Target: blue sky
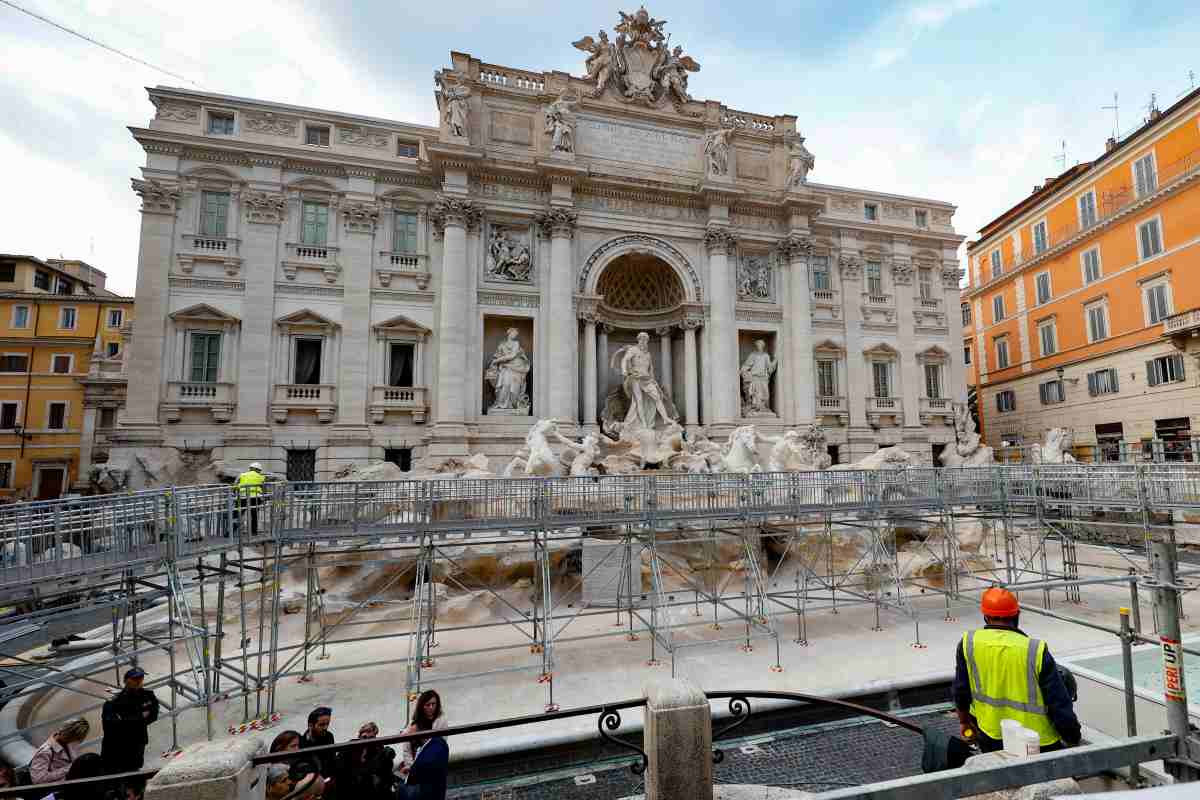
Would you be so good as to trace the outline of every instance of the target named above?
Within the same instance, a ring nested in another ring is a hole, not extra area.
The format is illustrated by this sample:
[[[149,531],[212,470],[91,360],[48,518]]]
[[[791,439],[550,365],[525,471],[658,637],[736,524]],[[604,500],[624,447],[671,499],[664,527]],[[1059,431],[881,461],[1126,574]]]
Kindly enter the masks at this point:
[[[1060,168],[1055,156],[1065,138],[1069,164],[1098,156],[1113,127],[1112,112],[1101,110],[1119,92],[1122,128],[1129,130],[1143,119],[1152,91],[1164,109],[1189,89],[1189,69],[1200,74],[1200,20],[1184,3],[946,0],[905,2],[725,3],[655,0],[647,8],[703,67],[690,83],[692,94],[750,112],[794,114],[818,163],[811,180],[943,199],[960,205],[954,225],[968,236]],[[206,90],[433,124],[432,75],[456,49],[500,65],[582,73],[583,56],[569,42],[617,23],[617,10],[635,11],[636,2],[459,2],[425,5],[357,0],[353,3],[208,0],[203,4],[132,0],[12,0],[198,83]],[[0,251],[83,258],[108,272],[112,289],[133,292],[140,216],[129,183],[145,160],[125,126],[146,124],[153,112],[142,87],[157,84],[195,86],[134,64],[0,4],[0,109],[0,158],[10,185],[0,196]]]

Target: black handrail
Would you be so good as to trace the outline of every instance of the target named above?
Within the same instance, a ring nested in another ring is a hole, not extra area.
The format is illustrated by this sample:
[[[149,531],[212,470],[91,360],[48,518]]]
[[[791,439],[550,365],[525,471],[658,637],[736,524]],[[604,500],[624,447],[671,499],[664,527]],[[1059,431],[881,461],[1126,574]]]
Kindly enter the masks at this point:
[[[645,707],[647,701],[643,698],[619,702],[568,709],[554,712],[522,716],[408,734],[398,734],[367,739],[355,739],[344,742],[307,748],[302,750],[273,753],[254,757],[251,763],[258,765],[290,761],[313,756],[332,755],[342,752],[351,752],[360,748],[387,745],[418,739],[424,739],[432,735],[446,737],[507,728],[595,714],[599,715],[598,730],[602,738],[619,746],[636,752],[641,761],[630,767],[637,774],[642,774],[648,763],[648,757],[642,748],[613,736],[608,731],[616,731],[621,723],[620,710]]]
[[[746,722],[752,714],[750,698],[802,702],[818,705],[826,705],[853,711],[856,715],[873,717],[922,735],[925,731],[920,725],[873,708],[844,700],[792,692],[766,691],[720,691],[704,693],[708,700],[729,699],[728,709],[734,721],[714,731],[711,738],[714,743],[723,738]],[[719,763],[725,758],[721,748],[713,747],[713,763]]]
[[[101,787],[112,784],[118,784],[131,779],[145,781],[157,774],[158,769],[144,770],[105,775],[89,778],[65,781],[0,788],[0,798],[19,797],[42,797],[51,792],[56,792],[60,789],[66,788],[75,789],[84,789],[90,787]]]

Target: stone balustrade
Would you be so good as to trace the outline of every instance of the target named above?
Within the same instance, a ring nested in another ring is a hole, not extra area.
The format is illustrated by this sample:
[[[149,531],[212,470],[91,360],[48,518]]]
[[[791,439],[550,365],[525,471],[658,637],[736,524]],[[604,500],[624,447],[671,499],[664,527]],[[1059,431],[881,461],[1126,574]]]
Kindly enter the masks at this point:
[[[336,410],[336,386],[329,384],[275,384],[272,405],[272,414],[276,422],[285,422],[289,411],[302,412],[315,412],[320,422],[327,423],[333,420]]]
[[[225,422],[231,420],[236,404],[236,387],[231,383],[173,381],[168,383],[167,394],[163,407],[164,416],[168,422],[179,422],[182,418],[182,414],[185,409],[201,409],[210,411],[214,421]]]
[[[403,412],[410,413],[414,423],[425,423],[428,410],[428,388],[423,386],[411,387],[373,386],[369,411],[373,423],[382,424],[388,412]]]
[[[1163,320],[1162,334],[1169,336],[1200,329],[1200,307],[1172,315]]]

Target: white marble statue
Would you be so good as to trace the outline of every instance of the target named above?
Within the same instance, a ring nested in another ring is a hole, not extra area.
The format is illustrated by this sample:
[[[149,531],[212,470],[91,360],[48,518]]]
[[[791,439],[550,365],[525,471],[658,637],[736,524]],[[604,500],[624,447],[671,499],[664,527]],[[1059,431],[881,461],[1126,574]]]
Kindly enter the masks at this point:
[[[585,66],[587,79],[594,82],[593,97],[602,94],[608,83],[614,67],[614,54],[606,32],[600,29],[598,42],[588,35],[573,43],[574,47],[589,53]]]
[[[657,80],[662,96],[672,95],[677,102],[684,103],[690,101],[691,97],[687,90],[688,72],[698,72],[701,66],[689,56],[683,54],[682,46],[676,46],[673,50],[667,51],[666,47],[661,48],[661,62],[652,72],[652,76]]]
[[[805,137],[799,137],[798,141],[789,148],[789,173],[787,181],[787,189],[793,189],[806,183],[808,174],[815,165],[815,157],[804,145]]]
[[[888,446],[881,448],[852,464],[841,464],[831,467],[832,470],[868,470],[891,469],[902,469],[912,465],[915,458],[909,453],[899,446]]]
[[[975,422],[966,403],[956,403],[954,407],[954,418],[956,441],[953,447],[945,447],[940,457],[942,465],[947,467],[970,466],[985,466],[994,463],[993,449],[989,446],[983,445],[976,430]]]
[[[493,227],[491,237],[488,244],[487,269],[489,277],[518,282],[530,282],[531,261],[529,247],[512,236],[510,232],[499,227]]]
[[[760,440],[774,445],[769,456],[767,468],[770,472],[787,471],[810,471],[828,469],[831,464],[831,458],[827,452],[826,438],[822,429],[815,425],[810,425],[806,431],[802,434],[794,430],[789,430],[777,437],[759,435]]]
[[[744,299],[757,301],[770,300],[772,293],[771,265],[769,256],[759,255],[749,255],[739,259],[737,271],[737,288],[739,299]]]
[[[518,329],[509,327],[505,339],[499,344],[485,373],[485,378],[495,391],[495,398],[487,413],[491,414],[526,415],[530,413],[530,400],[526,387],[528,375],[531,369],[530,361],[521,344]]]
[[[733,132],[732,128],[722,127],[707,134],[705,140],[704,153],[706,157],[708,174],[714,176],[727,176],[729,172],[729,160],[730,138]]]
[[[550,445],[549,438],[558,434],[557,425],[554,420],[540,420],[532,426],[526,436],[524,445],[515,455],[503,472],[503,477],[536,476],[547,477],[560,475],[560,461]]]
[[[468,138],[469,105],[468,100],[471,93],[469,87],[460,85],[447,87],[443,91],[444,101],[443,116],[450,134],[455,137],[462,138]]]
[[[594,464],[601,461],[600,437],[594,433],[586,434],[580,443],[576,443],[555,430],[554,437],[567,448],[560,459],[565,462],[569,460],[568,469],[568,474],[573,477],[584,477],[598,474]]]
[[[1031,451],[1031,459],[1034,464],[1064,464],[1077,463],[1071,452],[1074,435],[1073,430],[1065,428],[1052,428],[1047,430],[1042,444],[1034,446]]]
[[[737,428],[730,433],[720,464],[720,472],[744,473],[761,472],[761,467],[758,461],[757,444],[760,439],[754,425],[745,425]]]
[[[621,428],[623,434],[629,430],[653,430],[660,416],[665,424],[674,420],[664,405],[664,394],[660,384],[655,380],[652,356],[649,349],[649,335],[645,332],[640,332],[637,337],[637,344],[623,347],[614,352],[610,367],[619,368],[623,378],[622,388],[630,404]]]
[[[551,137],[551,152],[574,153],[575,119],[574,112],[579,100],[573,97],[565,90],[556,101],[546,106],[544,110],[545,125],[544,129],[546,134]]]
[[[756,340],[755,350],[748,355],[740,370],[744,399],[742,406],[742,417],[763,416],[773,416],[770,406],[770,379],[779,363],[767,353],[765,340]]]

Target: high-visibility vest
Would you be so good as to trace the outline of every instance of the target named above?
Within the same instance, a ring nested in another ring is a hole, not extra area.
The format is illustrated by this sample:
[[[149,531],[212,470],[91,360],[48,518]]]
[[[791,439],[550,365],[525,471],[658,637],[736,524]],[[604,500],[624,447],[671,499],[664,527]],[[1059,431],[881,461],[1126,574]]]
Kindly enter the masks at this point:
[[[266,479],[263,474],[254,470],[247,470],[239,475],[237,483],[240,496],[245,497],[257,497],[262,495],[262,485]]]
[[[982,732],[993,739],[1000,740],[1002,736],[1001,721],[1010,718],[1038,733],[1041,746],[1049,746],[1059,741],[1060,737],[1048,716],[1038,680],[1046,644],[1014,630],[987,628],[964,633],[962,646],[969,676],[972,701],[970,710]]]

